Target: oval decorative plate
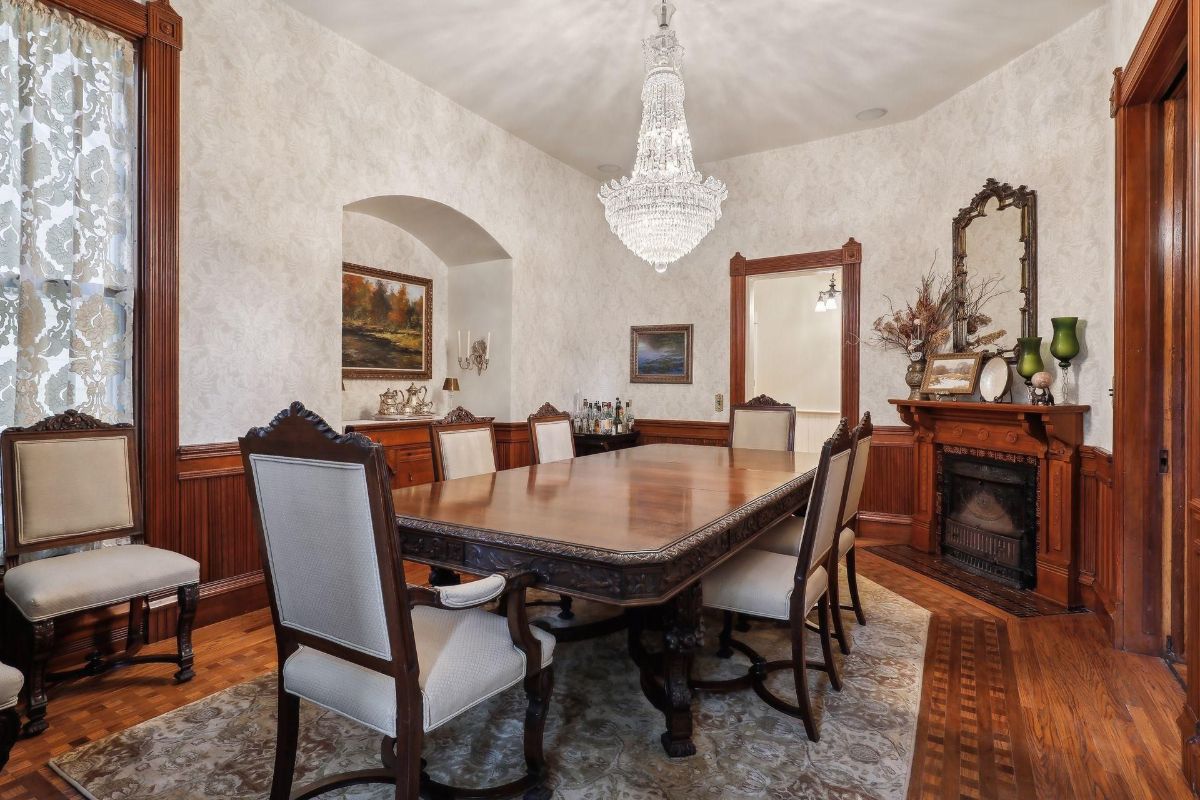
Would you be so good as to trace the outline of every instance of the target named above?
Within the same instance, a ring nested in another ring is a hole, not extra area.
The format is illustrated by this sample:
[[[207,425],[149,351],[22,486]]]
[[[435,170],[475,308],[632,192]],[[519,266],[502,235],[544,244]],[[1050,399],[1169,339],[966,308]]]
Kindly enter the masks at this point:
[[[1010,387],[1012,378],[1009,364],[1003,357],[998,356],[990,358],[981,370],[979,384],[980,397],[987,402],[1001,402]]]

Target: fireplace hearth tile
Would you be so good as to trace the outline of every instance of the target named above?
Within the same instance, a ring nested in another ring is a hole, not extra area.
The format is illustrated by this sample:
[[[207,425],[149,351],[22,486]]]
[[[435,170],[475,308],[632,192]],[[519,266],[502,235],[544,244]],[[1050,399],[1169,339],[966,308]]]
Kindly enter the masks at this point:
[[[1085,613],[1086,609],[1065,609],[1031,591],[1012,588],[999,582],[965,570],[955,565],[938,555],[921,552],[906,544],[868,546],[867,551],[942,583],[1014,616],[1025,618],[1057,615],[1071,613]]]

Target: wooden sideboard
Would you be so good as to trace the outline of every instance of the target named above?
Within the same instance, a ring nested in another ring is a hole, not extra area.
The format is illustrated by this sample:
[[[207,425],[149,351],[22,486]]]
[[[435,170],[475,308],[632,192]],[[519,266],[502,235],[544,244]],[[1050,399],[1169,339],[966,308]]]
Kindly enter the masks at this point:
[[[893,400],[888,401],[897,407],[903,421],[914,430],[915,451],[912,490],[914,503],[911,524],[911,546],[925,552],[938,552],[939,546],[937,495],[937,449],[947,446],[967,448],[987,453],[1028,455],[1038,460],[1038,517],[1036,551],[1036,593],[1066,607],[1079,605],[1077,542],[1080,514],[1080,450],[1083,439],[1083,419],[1090,407],[1077,405],[1039,406],[1026,404]]]

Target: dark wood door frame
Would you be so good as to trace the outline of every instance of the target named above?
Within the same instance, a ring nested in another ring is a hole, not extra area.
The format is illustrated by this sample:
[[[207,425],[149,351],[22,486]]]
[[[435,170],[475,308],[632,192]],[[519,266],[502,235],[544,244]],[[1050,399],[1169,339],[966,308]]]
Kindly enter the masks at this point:
[[[746,402],[745,367],[747,308],[747,276],[788,272],[842,268],[842,311],[841,414],[856,423],[859,416],[859,391],[860,299],[862,246],[852,237],[838,249],[756,259],[747,259],[739,251],[730,261],[731,290],[730,313],[730,406]]]
[[[1191,322],[1200,318],[1200,223],[1197,216],[1196,189],[1200,182],[1200,70],[1188,67],[1200,63],[1200,2],[1196,0],[1159,0],[1126,68],[1116,70],[1111,102],[1116,125],[1116,270],[1114,408],[1114,512],[1119,533],[1121,592],[1113,622],[1114,644],[1125,649],[1162,654],[1166,647],[1162,616],[1164,540],[1158,451],[1162,444],[1164,357],[1184,360],[1183,408],[1184,412],[1183,451],[1171,453],[1171,470],[1185,469],[1185,514],[1184,546],[1172,550],[1172,561],[1185,560],[1184,649],[1189,655],[1186,701],[1179,717],[1182,768],[1195,789],[1200,775],[1200,598],[1200,448],[1189,446],[1200,434],[1200,327]],[[1183,306],[1182,354],[1164,354],[1163,292],[1169,290],[1158,266],[1172,259],[1181,265],[1183,293],[1171,299]],[[1186,96],[1186,139],[1181,147],[1171,143],[1182,126],[1171,126],[1171,101]],[[1187,245],[1180,254],[1178,197],[1183,199]],[[1179,176],[1185,176],[1182,191],[1170,191]]]

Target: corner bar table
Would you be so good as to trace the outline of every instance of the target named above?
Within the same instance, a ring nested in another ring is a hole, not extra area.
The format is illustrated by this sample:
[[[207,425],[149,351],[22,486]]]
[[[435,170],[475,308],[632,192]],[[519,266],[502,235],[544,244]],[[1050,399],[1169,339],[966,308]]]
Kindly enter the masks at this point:
[[[663,647],[660,659],[638,658],[644,692],[667,719],[662,744],[672,757],[694,755],[689,677],[692,655],[701,642],[701,577],[807,502],[819,455],[677,444],[656,444],[443,482],[395,489],[393,496],[404,559],[481,575],[499,571],[535,570],[541,579],[538,588],[621,607],[630,612],[652,611],[662,623]]]

